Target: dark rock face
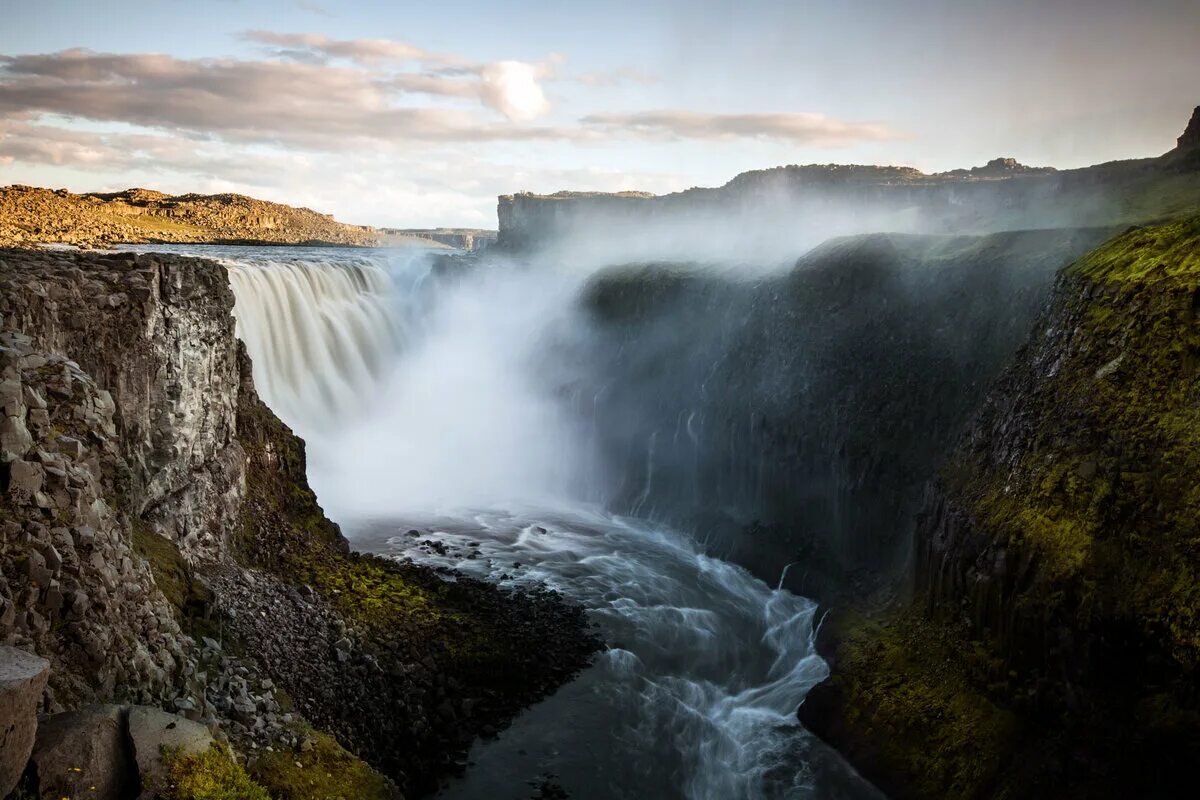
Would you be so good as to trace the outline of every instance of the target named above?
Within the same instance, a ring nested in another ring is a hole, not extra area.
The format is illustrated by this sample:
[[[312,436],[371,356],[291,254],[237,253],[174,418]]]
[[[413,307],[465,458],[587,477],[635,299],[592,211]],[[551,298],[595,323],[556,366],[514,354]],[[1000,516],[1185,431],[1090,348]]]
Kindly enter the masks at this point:
[[[1184,132],[1177,140],[1177,148],[1181,151],[1194,149],[1200,147],[1200,105],[1194,111],[1187,127]]]
[[[835,660],[830,688],[840,707],[818,700],[806,718],[844,747],[887,754],[877,768],[894,780],[928,751],[940,753],[935,767],[960,780],[960,796],[1096,797],[1183,796],[1200,750],[1200,714],[1195,691],[1200,654],[1195,622],[1200,461],[1200,303],[1200,217],[1174,223],[1126,232],[1077,262],[1060,278],[1052,307],[1034,328],[1032,339],[993,388],[951,460],[932,487],[916,533],[916,600],[910,609],[889,612],[873,622],[844,624],[841,640],[829,649]],[[926,698],[938,721],[925,728],[889,729],[911,709],[913,697]],[[998,767],[983,775],[966,731],[989,731]],[[907,633],[915,629],[924,640],[957,641],[929,659]],[[924,676],[936,667],[945,675],[935,691]],[[899,780],[905,796],[923,796],[911,780]]]
[[[135,556],[129,522],[115,499],[125,462],[120,457],[112,398],[75,364],[61,356],[36,350],[24,334],[0,333],[0,375],[9,432],[0,466],[0,527],[4,528],[0,546],[0,640],[47,656],[53,663],[51,708],[101,698],[165,698],[187,659],[187,647],[171,608],[157,588],[149,566]]]
[[[64,252],[0,250],[0,311],[5,329],[22,332],[42,352],[67,355],[99,385],[110,403],[116,430],[106,434],[125,461],[123,496],[125,507],[192,556],[219,557],[229,533],[239,524],[244,456],[235,437],[235,405],[240,379],[231,313],[233,299],[223,267],[200,259],[126,254],[102,255]]]
[[[806,256],[788,273],[751,280],[727,279],[689,268],[615,269],[597,276],[586,299],[594,325],[593,348],[572,360],[591,366],[583,384],[572,387],[618,481],[606,499],[620,511],[654,516],[695,531],[717,553],[746,565],[773,584],[786,563],[799,559],[805,568],[789,574],[789,587],[812,594],[846,590],[846,574],[883,571],[904,561],[923,487],[954,441],[988,384],[1018,347],[1048,295],[1055,270],[1104,237],[1101,231],[1049,231],[952,238],[879,235],[834,241]],[[815,583],[822,572],[838,580]]]
[[[37,728],[37,712],[41,703],[41,695],[49,674],[49,663],[43,659],[21,650],[0,645],[0,796],[6,796],[17,785],[34,744]]]

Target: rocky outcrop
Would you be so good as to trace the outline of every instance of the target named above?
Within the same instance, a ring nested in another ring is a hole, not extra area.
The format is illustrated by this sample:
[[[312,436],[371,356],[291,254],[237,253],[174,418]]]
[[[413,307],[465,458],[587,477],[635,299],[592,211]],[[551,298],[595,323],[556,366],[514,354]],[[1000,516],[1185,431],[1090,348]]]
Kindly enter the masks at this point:
[[[17,784],[34,745],[37,727],[37,712],[41,704],[41,695],[49,674],[49,662],[23,651],[0,644],[0,796],[6,796]]]
[[[614,248],[626,240],[655,242],[660,255],[688,247],[702,253],[739,241],[741,251],[761,246],[757,239],[772,237],[784,240],[810,225],[809,246],[834,234],[875,230],[968,234],[1035,228],[1104,226],[1149,221],[1200,208],[1200,181],[1194,178],[1200,162],[1168,154],[1160,158],[1114,162],[1073,170],[1028,167],[1008,158],[993,159],[986,166],[927,175],[913,168],[848,165],[793,165],[743,173],[719,188],[696,188],[660,196],[637,192],[603,193],[512,194],[498,200],[499,244],[506,248],[536,248],[574,241],[587,248]],[[1180,140],[1180,150],[1195,137],[1194,122]]]
[[[54,664],[49,697],[51,707],[119,696],[166,699],[185,662],[187,649],[172,608],[159,591],[149,566],[136,556],[128,520],[116,500],[125,464],[117,444],[113,398],[75,364],[64,357],[34,349],[28,336],[11,331],[0,334],[0,372],[8,433],[0,466],[0,524],[5,532],[0,544],[0,641],[46,655]]]
[[[247,767],[284,796],[303,800],[343,779],[368,800],[429,788],[440,774],[457,767],[474,737],[503,725],[521,706],[540,697],[585,664],[598,643],[587,634],[582,613],[551,595],[523,595],[462,579],[452,583],[427,570],[352,554],[336,525],[326,519],[306,481],[303,444],[257,399],[249,360],[235,336],[226,270],[212,261],[174,256],[2,250],[0,307],[0,640],[47,657],[54,667],[40,704],[52,713],[96,702],[129,700],[169,709],[168,725],[219,727],[239,751],[288,754],[288,759],[254,758]],[[169,799],[196,769],[243,788],[251,778],[229,767],[229,757],[212,750],[167,763],[168,785],[155,791]],[[308,723],[313,720],[391,776],[390,781]],[[316,783],[289,763],[323,771]],[[260,786],[227,796],[261,797]]]
[[[932,486],[916,539],[914,604],[868,621],[845,623],[829,647],[834,676],[801,718],[844,749],[874,752],[871,769],[902,796],[934,796],[921,775],[949,775],[961,796],[1091,797],[1182,796],[1200,751],[1200,712],[1195,693],[1200,652],[1197,591],[1200,452],[1200,216],[1174,223],[1129,231],[1081,259],[1061,276],[1053,303],[1015,363],[995,385],[951,461]],[[983,771],[974,742],[987,735],[989,768]],[[927,642],[937,638],[951,643],[931,656]],[[925,675],[935,667],[943,675],[933,689]],[[918,706],[928,709],[921,725],[911,715]],[[913,770],[931,752],[933,764]],[[906,632],[921,630],[921,646]]]
[[[215,743],[210,731],[203,725],[150,707],[134,707],[128,710],[126,722],[132,758],[136,766],[143,800],[151,800],[165,793],[170,779],[169,761],[173,758],[199,755],[209,750]]]
[[[174,196],[143,189],[103,194],[81,194],[23,186],[0,187],[0,246],[60,243],[88,246],[146,242],[375,245],[379,235],[373,228],[338,223],[329,215],[234,194],[206,195],[190,194]]]
[[[0,251],[0,309],[4,327],[29,337],[43,353],[69,354],[81,370],[94,377],[115,429],[102,433],[124,461],[117,490],[125,509],[176,543],[189,555],[219,556],[223,541],[238,524],[244,456],[235,438],[235,402],[240,379],[230,310],[233,300],[224,269],[201,259],[125,254],[99,255],[50,251]]]

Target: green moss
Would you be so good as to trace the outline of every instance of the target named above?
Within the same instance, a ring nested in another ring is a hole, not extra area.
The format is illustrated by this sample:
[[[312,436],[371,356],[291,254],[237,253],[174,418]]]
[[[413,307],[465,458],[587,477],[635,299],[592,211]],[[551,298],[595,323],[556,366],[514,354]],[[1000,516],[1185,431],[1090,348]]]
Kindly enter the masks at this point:
[[[168,785],[157,790],[158,800],[272,800],[266,790],[252,779],[223,746],[215,745],[200,754],[183,755],[178,752],[165,752],[164,756]]]
[[[400,621],[434,625],[442,616],[435,599],[427,590],[406,580],[390,566],[375,560],[352,555],[344,555],[339,557],[302,561],[295,565],[297,577],[315,588],[354,621],[369,628],[387,628]]]
[[[982,643],[970,641],[963,631],[950,625],[931,622],[911,613],[892,613],[882,618],[845,613],[835,621],[839,635],[833,680],[846,706],[841,712],[849,724],[870,738],[878,765],[887,775],[903,776],[908,796],[972,798],[990,796],[1022,738],[1019,718],[976,687],[990,676],[997,692],[1004,689],[1003,677],[993,656]]]
[[[1146,279],[1156,272],[1162,276],[1200,274],[1200,217],[1192,216],[1169,224],[1131,229],[1089,254],[1069,268],[1070,273],[1096,280],[1111,281]]]
[[[1026,601],[1057,607],[1084,626],[1120,624],[1139,630],[1147,653],[1162,647],[1179,668],[1190,669],[1200,662],[1200,506],[1200,448],[1200,216],[1153,227],[1128,230],[1068,268],[1066,291],[1053,325],[1070,336],[1059,345],[1051,373],[1016,373],[1012,380],[1024,389],[1018,394],[1022,439],[1014,462],[999,464],[982,454],[960,453],[948,475],[948,487],[982,529],[1020,549],[1035,547],[1041,562]]]
[[[290,751],[279,751],[262,754],[249,763],[248,770],[255,780],[266,788],[274,800],[390,800],[399,796],[392,784],[368,765],[345,750],[329,735],[307,728],[297,730],[312,745],[309,749]]]
[[[134,552],[148,563],[157,586],[174,609],[187,630],[195,635],[211,635],[210,624],[205,618],[212,599],[208,588],[194,579],[176,544],[165,537],[157,534],[143,520],[135,519],[132,524]]]
[[[138,521],[133,526],[133,543],[135,553],[147,561],[150,567],[156,584],[171,605],[182,613],[190,588],[191,581],[188,570],[180,552],[175,543],[157,534],[147,525]]]

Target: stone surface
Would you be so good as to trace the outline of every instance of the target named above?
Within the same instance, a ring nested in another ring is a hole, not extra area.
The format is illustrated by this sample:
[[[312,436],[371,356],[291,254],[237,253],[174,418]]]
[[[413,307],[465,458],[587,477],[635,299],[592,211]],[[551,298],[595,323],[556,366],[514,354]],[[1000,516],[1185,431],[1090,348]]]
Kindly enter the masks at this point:
[[[37,712],[49,674],[49,662],[22,650],[0,645],[0,797],[7,796],[16,784],[24,770],[35,741],[37,729]]]
[[[49,716],[41,720],[31,760],[36,765],[40,795],[45,800],[58,800],[64,797],[77,797],[98,800],[125,800],[137,784],[137,774],[126,737],[126,710],[116,705],[100,705]]]
[[[164,785],[167,777],[163,758],[164,750],[176,751],[182,755],[198,754],[208,750],[215,742],[207,726],[151,707],[133,706],[128,711],[128,733],[141,782],[144,797],[153,797],[153,787]]]
[[[150,566],[135,553],[132,526],[120,507],[134,496],[140,481],[130,486],[111,396],[74,362],[57,353],[36,351],[31,336],[11,331],[0,332],[0,399],[7,408],[31,418],[44,414],[44,422],[29,426],[30,438],[0,466],[0,514],[13,531],[0,539],[0,643],[18,646],[50,658],[54,667],[50,677],[50,710],[98,701],[119,700],[161,701],[175,694],[171,686],[180,676],[190,645],[179,629],[167,599],[159,592]],[[6,293],[0,304],[10,309],[34,296]]]

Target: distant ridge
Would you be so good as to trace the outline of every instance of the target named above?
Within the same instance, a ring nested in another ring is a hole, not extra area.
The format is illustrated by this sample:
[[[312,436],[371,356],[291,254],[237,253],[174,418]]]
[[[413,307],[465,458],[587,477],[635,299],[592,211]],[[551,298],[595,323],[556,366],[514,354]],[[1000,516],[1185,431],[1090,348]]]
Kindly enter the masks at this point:
[[[42,243],[62,243],[91,247],[127,243],[217,243],[318,244],[366,246],[378,244],[380,233],[371,227],[338,223],[331,215],[234,194],[187,194],[175,196],[143,188],[132,188],[120,192],[77,194],[67,191],[16,185],[0,188],[0,245],[30,246]]]
[[[1115,225],[1158,221],[1200,211],[1200,110],[1198,106],[1174,150],[1157,157],[1115,161],[1077,169],[1027,166],[1010,157],[994,158],[982,166],[930,174],[911,167],[831,164],[788,165],[742,172],[720,187],[696,187],[664,195],[630,191],[614,193],[560,191],[552,194],[516,193],[498,197],[499,243],[502,247],[525,248],[596,233],[611,240],[616,230],[643,231],[654,224],[664,228],[683,218],[696,221],[695,233],[698,238],[721,226],[745,230],[750,225],[765,229],[760,236],[811,219],[875,216],[878,220],[907,219],[907,229],[945,233],[984,233],[1002,230]]]

